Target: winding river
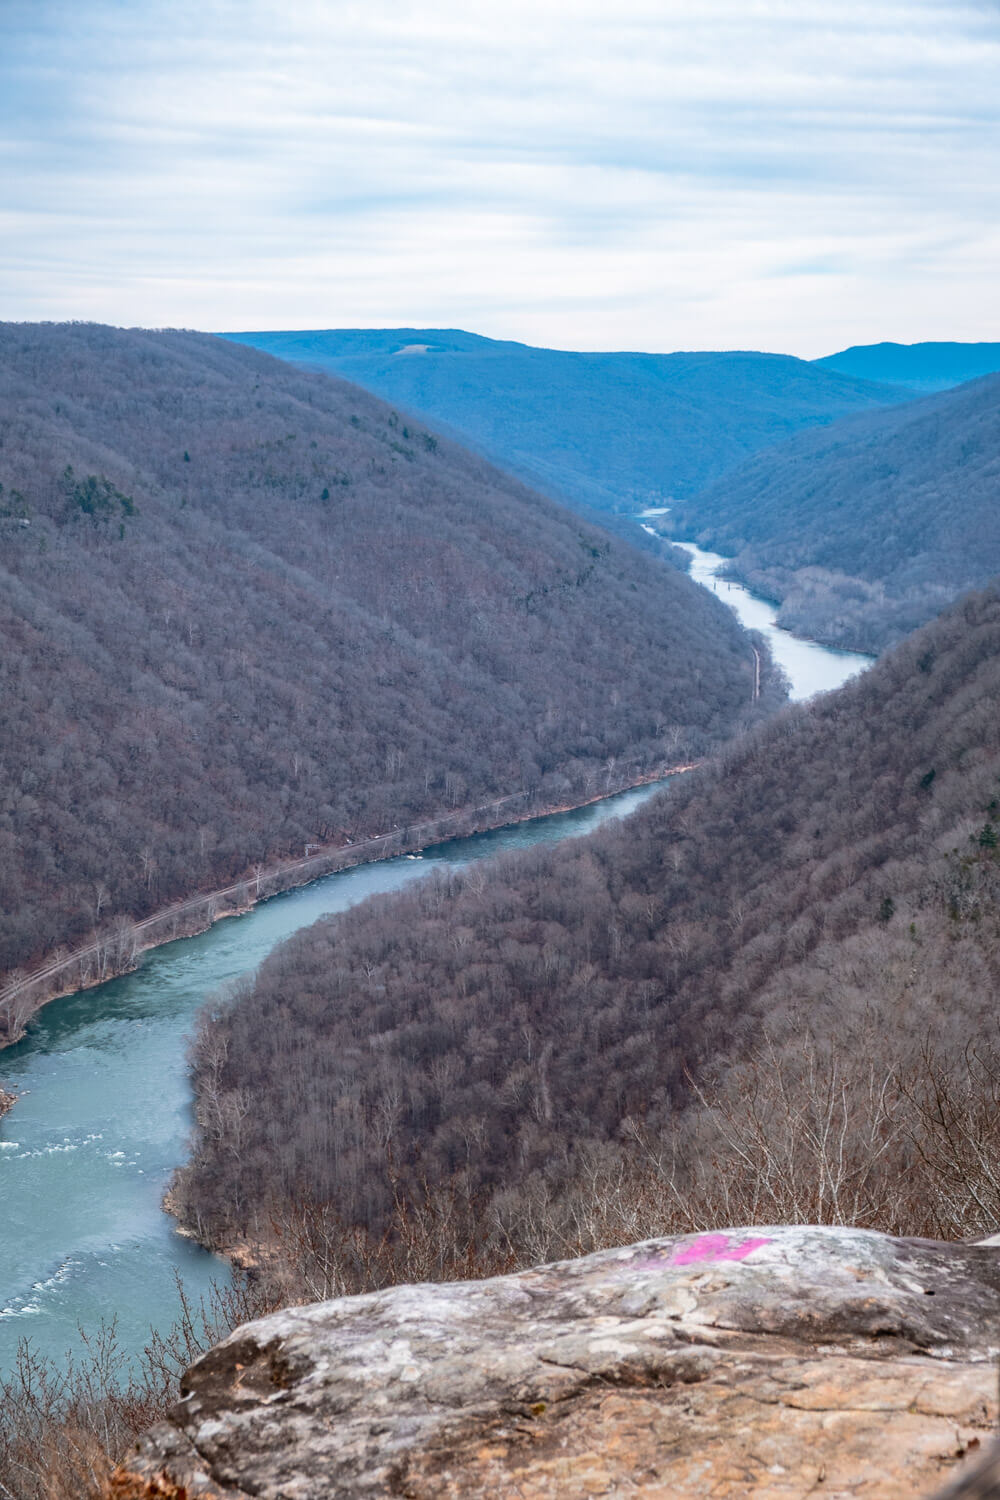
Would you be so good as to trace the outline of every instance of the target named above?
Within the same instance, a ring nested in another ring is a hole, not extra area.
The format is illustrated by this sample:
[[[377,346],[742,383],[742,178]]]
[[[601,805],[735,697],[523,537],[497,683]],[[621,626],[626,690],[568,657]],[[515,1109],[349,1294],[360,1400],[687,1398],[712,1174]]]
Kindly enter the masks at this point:
[[[784,671],[789,681],[791,699],[800,701],[837,687],[869,666],[875,658],[861,653],[824,647],[815,642],[795,636],[777,624],[777,605],[752,593],[742,585],[717,576],[732,559],[702,549],[693,543],[671,540],[691,556],[690,577],[710,589],[732,608],[745,628],[757,631],[766,638],[774,660]],[[669,507],[658,507],[643,511],[637,519],[652,537],[660,534],[643,519],[666,514]]]
[[[167,1327],[178,1314],[177,1276],[195,1300],[228,1274],[225,1265],[178,1234],[159,1204],[172,1168],[183,1158],[191,1113],[184,1051],[194,1018],[209,995],[258,965],[277,942],[323,915],[344,910],[373,893],[394,890],[435,870],[458,869],[497,853],[586,834],[608,819],[623,817],[662,788],[644,787],[587,807],[437,846],[418,858],[406,857],[339,872],[265,902],[249,913],[219,922],[209,932],[150,951],[135,973],[48,1005],[36,1018],[23,1042],[1,1055],[0,1076],[23,1095],[0,1127],[0,1372],[10,1369],[20,1340],[28,1336],[36,1350],[59,1359],[114,1310],[121,1349],[141,1351],[152,1327]],[[693,577],[720,592],[747,624],[764,632],[791,681],[797,699],[834,687],[870,660],[800,641],[775,627],[773,606],[713,577],[722,560],[691,547]]]
[[[196,1299],[227,1274],[226,1265],[179,1235],[159,1204],[170,1173],[183,1156],[190,1123],[190,1095],[186,1074],[186,1039],[198,1010],[212,992],[258,966],[275,944],[324,915],[345,910],[371,894],[395,890],[435,870],[456,870],[498,853],[586,834],[608,819],[623,817],[660,788],[650,786],[618,794],[599,803],[436,846],[417,858],[405,857],[341,871],[273,898],[196,936],[147,952],[136,972],[47,1005],[32,1022],[26,1039],[1,1055],[5,1085],[24,1092],[0,1128],[0,1372],[9,1369],[19,1342],[26,1335],[41,1352],[59,1358],[115,1309],[121,1348],[139,1352],[153,1327],[167,1327],[179,1313],[175,1276]]]

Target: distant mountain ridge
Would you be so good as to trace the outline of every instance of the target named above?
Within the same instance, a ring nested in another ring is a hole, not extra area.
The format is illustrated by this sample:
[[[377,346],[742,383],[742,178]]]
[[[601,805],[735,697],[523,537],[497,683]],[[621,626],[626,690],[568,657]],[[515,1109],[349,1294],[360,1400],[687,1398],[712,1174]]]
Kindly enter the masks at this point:
[[[944,390],[1000,370],[1000,343],[922,342],[908,345],[890,342],[870,345],[854,346],[814,361],[820,367],[865,380],[890,383],[926,393]]]
[[[822,430],[808,432],[757,456],[690,501],[676,506],[662,522],[663,531],[696,539],[733,557],[732,572],[782,605],[779,621],[791,629],[839,645],[878,650],[932,617],[965,589],[984,586],[1000,569],[1000,373],[895,408],[849,418]]]
[[[748,352],[590,353],[542,349],[454,330],[405,328],[233,333],[223,336],[300,364],[340,375],[441,427],[522,478],[579,507],[624,512],[671,497],[691,495],[757,451],[811,426],[823,425],[845,415],[906,400],[909,394],[784,355]]]

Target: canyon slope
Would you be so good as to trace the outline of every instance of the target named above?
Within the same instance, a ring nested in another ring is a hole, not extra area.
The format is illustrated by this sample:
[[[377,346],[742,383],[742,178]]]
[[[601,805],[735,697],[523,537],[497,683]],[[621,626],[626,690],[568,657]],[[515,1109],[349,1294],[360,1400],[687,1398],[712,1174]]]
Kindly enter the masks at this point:
[[[810,426],[826,424],[840,416],[908,399],[908,391],[866,381],[787,356],[752,352],[634,353],[587,353],[542,349],[454,330],[399,329],[240,333],[226,336],[311,367],[335,372],[448,430],[505,468],[573,505],[599,510],[632,511],[668,497],[690,495],[756,451]]]
[[[665,529],[685,538],[693,537],[734,558],[731,572],[783,605],[778,623],[831,644],[876,651],[933,617],[964,589],[983,586],[1000,568],[1000,373],[894,409],[846,419],[824,430],[805,433],[756,457],[665,517]]]
[[[0,325],[0,765],[0,977],[92,935],[322,842],[342,843],[524,789],[551,806],[596,793],[622,772],[698,756],[730,734],[752,710],[754,654],[729,612],[674,569],[641,555],[347,383],[296,369],[235,343],[193,333],[126,331],[91,325]]]
[[[1000,1147],[1000,1056],[995,1018],[1000,976],[1000,587],[968,597],[840,690],[789,708],[623,821],[588,838],[374,900],[298,933],[268,958],[254,981],[206,1018],[194,1059],[199,1118],[192,1160],[175,1187],[176,1210],[207,1242],[225,1247],[268,1236],[267,1225],[310,1211],[375,1237],[400,1232],[400,1194],[449,1210],[434,1241],[442,1258],[480,1255],[486,1269],[715,1222],[840,1219],[891,1231],[954,1238],[1000,1230],[1000,1181],[990,1165]],[[329,1259],[344,1276],[358,1247],[343,1238]]]

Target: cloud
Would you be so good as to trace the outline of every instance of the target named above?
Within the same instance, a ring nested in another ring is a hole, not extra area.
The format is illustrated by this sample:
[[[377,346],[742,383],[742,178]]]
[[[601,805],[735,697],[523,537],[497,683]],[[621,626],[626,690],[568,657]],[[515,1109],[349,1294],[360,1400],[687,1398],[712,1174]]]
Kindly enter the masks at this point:
[[[8,0],[0,12],[0,279],[3,317],[92,317],[112,322],[223,328],[409,324],[454,326],[570,347],[773,347],[809,353],[884,337],[1000,337],[994,281],[998,233],[1000,11],[992,5],[840,0],[702,0],[694,17],[678,0],[531,0],[480,8],[453,0],[370,0],[365,6],[341,0],[143,0]]]

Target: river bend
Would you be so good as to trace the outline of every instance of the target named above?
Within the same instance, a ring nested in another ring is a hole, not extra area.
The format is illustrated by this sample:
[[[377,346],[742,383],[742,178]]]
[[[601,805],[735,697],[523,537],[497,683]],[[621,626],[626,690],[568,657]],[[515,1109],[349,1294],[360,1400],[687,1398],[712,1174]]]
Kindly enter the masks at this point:
[[[140,1352],[152,1327],[167,1327],[177,1314],[176,1276],[195,1299],[228,1273],[225,1265],[181,1236],[159,1204],[171,1171],[183,1158],[190,1125],[190,1093],[186,1071],[186,1040],[198,1011],[213,991],[256,968],[278,942],[324,915],[342,911],[373,893],[393,891],[433,870],[457,870],[498,853],[586,834],[608,819],[622,817],[663,788],[654,786],[618,794],[601,803],[436,846],[419,858],[405,857],[338,872],[270,900],[193,938],[176,941],[146,954],[135,973],[47,1005],[32,1022],[24,1040],[2,1055],[2,1077],[23,1096],[0,1125],[0,1370],[9,1370],[21,1338],[57,1360],[78,1343],[78,1329],[95,1330],[113,1309],[123,1349]],[[744,624],[764,632],[798,699],[835,686],[867,665],[870,659],[800,641],[775,627],[773,605],[714,577],[724,560],[690,545],[693,576],[733,606]]]

